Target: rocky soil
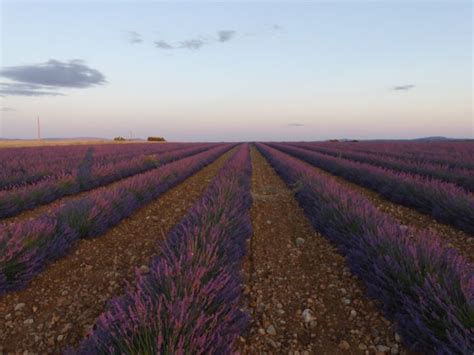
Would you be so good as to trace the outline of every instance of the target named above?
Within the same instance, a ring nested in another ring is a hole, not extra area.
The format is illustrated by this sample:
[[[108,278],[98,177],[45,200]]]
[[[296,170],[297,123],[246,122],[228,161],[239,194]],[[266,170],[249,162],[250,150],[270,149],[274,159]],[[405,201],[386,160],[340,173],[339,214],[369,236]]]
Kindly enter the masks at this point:
[[[341,353],[368,354],[401,354],[406,353],[401,344],[401,340],[391,323],[381,315],[376,304],[365,297],[363,284],[346,268],[345,260],[327,240],[313,229],[290,191],[261,155],[254,148],[252,152],[253,168],[252,186],[254,201],[251,211],[254,233],[249,242],[249,254],[245,264],[245,278],[246,310],[251,316],[251,328],[240,339],[240,350],[246,354],[337,354]]]
[[[50,265],[23,290],[8,294],[0,298],[0,353],[60,353],[65,347],[77,344],[89,331],[97,318],[105,309],[107,300],[123,293],[129,282],[133,282],[136,272],[147,273],[150,258],[157,253],[157,241],[165,237],[169,230],[182,219],[188,209],[203,192],[218,170],[230,156],[234,149],[221,157],[216,161],[174,188],[168,191],[155,201],[142,208],[97,239],[81,240],[74,246],[70,254]]]

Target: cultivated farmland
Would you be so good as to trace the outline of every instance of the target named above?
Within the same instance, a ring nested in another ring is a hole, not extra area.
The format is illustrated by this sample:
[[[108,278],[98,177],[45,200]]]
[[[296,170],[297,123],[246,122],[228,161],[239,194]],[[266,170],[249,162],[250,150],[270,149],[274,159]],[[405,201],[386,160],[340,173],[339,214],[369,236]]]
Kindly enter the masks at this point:
[[[2,148],[0,152],[0,353],[135,354],[336,354],[474,354],[474,142],[464,141],[422,142],[361,142],[178,143],[94,144]]]

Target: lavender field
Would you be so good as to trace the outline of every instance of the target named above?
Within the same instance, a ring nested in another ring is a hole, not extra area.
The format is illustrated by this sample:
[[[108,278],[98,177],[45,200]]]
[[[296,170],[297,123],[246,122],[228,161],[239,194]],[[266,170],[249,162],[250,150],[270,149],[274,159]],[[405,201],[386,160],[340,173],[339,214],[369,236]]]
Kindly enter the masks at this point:
[[[471,190],[474,173],[474,143],[468,141],[428,142],[366,142],[305,142],[222,144],[183,143],[61,146],[1,149],[0,210],[0,318],[0,353],[24,351],[78,354],[122,354],[165,353],[188,354],[258,353],[272,348],[274,352],[318,352],[471,354],[474,348],[474,197]],[[280,290],[304,286],[310,296],[300,301],[300,292],[290,295]],[[285,251],[296,260],[280,269],[277,254]],[[302,284],[285,275],[296,271],[304,279],[316,280],[316,284]],[[311,243],[327,243],[327,253],[318,257]],[[304,261],[304,254],[317,258],[318,271]],[[313,233],[299,226],[297,220],[304,220]],[[330,319],[348,318],[344,325]],[[261,249],[263,235],[270,236]],[[290,324],[296,337],[287,334]],[[284,230],[297,231],[298,238]],[[341,292],[343,305],[336,299]],[[265,301],[264,294],[276,301]]]

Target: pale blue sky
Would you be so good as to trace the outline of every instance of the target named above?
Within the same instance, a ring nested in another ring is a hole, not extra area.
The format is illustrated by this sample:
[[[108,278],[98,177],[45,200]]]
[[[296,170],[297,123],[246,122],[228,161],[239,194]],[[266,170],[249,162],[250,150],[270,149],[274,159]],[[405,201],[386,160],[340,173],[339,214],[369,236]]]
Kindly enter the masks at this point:
[[[175,2],[5,1],[1,3],[2,67],[2,133],[4,137],[34,138],[36,115],[41,117],[43,135],[52,137],[99,136],[128,136],[131,129],[134,136],[161,135],[171,140],[315,140],[336,137],[371,138],[406,138],[437,135],[473,138],[472,96],[472,2],[436,2],[377,1],[368,2]],[[65,64],[74,59],[83,60],[86,67],[100,72],[107,81],[86,87],[72,88],[59,85],[32,89],[65,94],[61,96],[12,95],[12,84],[26,84],[30,82],[6,75],[6,71],[20,71],[38,67],[52,59]],[[199,49],[182,48],[189,40],[203,44]],[[234,31],[227,40],[219,41],[218,31]],[[161,41],[173,49],[156,48],[154,41]]]

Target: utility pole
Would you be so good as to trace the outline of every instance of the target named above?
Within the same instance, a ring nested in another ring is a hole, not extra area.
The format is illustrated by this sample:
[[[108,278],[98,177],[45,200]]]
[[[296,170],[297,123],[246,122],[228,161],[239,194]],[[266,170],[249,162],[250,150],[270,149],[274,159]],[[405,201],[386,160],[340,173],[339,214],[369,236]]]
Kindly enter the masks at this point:
[[[38,140],[41,140],[41,134],[40,119],[38,115],[37,118],[37,136]]]
[[[129,131],[130,139],[131,141],[133,138],[133,134],[132,130]]]

